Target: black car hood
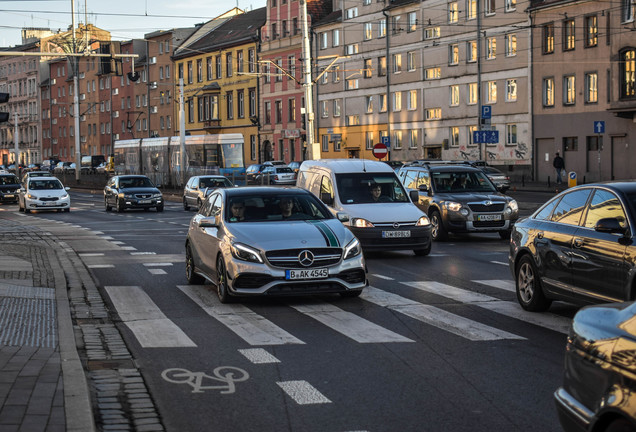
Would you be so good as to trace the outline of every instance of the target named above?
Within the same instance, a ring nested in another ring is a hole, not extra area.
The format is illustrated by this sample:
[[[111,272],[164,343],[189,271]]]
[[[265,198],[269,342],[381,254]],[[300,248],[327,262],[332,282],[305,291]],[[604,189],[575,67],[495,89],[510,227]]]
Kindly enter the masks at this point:
[[[20,185],[18,184],[12,184],[8,185],[0,185],[0,192],[4,192],[11,191],[11,192],[15,191],[20,188]]]
[[[502,194],[498,193],[469,192],[468,192],[449,191],[451,192],[441,192],[436,194],[436,198],[439,198],[444,200],[466,202],[480,202],[484,201],[501,202],[507,202],[511,200],[511,198]]]
[[[118,190],[122,193],[129,194],[157,194],[161,193],[157,188],[151,187],[135,187],[133,188],[121,188]]]

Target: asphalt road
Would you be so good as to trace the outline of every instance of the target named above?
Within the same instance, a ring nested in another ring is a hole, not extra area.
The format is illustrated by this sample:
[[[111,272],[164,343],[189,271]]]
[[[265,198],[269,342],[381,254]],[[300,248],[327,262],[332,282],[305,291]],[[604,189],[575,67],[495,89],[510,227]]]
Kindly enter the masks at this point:
[[[434,244],[431,256],[417,257],[410,252],[367,253],[370,286],[359,299],[342,299],[337,296],[284,299],[249,299],[229,306],[219,304],[212,285],[188,286],[184,273],[184,241],[188,223],[194,212],[185,212],[179,203],[167,203],[164,213],[138,211],[104,212],[101,195],[73,193],[71,213],[35,213],[36,217],[60,221],[94,233],[94,241],[64,239],[77,251],[91,271],[143,375],[168,430],[355,431],[560,431],[552,395],[561,382],[567,325],[578,308],[557,302],[548,313],[527,314],[517,305],[512,278],[507,263],[508,243],[494,234],[455,236],[448,242]],[[528,214],[552,195],[516,192],[523,214]]]

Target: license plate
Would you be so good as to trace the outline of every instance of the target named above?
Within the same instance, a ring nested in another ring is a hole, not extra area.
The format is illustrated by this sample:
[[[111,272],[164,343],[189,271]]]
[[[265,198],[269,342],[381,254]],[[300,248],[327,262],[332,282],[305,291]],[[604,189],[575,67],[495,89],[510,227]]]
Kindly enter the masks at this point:
[[[327,268],[318,268],[314,269],[290,270],[285,270],[285,279],[288,280],[313,279],[321,279],[326,278],[329,276]]]
[[[477,215],[477,220],[480,221],[497,221],[502,219],[502,215],[500,214],[495,214],[491,215]]]
[[[151,202],[151,200],[139,200],[138,203],[141,204],[150,204]]]
[[[405,231],[382,231],[382,237],[385,238],[406,238],[411,236],[411,232],[407,230],[403,230]]]
[[[10,194],[8,194],[3,196],[6,198],[14,198],[14,195]]]
[[[40,205],[45,206],[56,206],[57,204],[57,202],[43,202],[45,203],[41,203]]]

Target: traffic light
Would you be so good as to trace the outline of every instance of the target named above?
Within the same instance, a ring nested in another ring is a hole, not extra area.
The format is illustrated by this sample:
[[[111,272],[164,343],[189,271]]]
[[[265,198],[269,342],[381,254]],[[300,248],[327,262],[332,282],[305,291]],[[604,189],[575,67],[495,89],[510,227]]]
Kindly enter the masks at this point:
[[[0,111],[0,123],[9,121],[9,112]],[[7,103],[10,97],[9,93],[0,93],[0,103]]]

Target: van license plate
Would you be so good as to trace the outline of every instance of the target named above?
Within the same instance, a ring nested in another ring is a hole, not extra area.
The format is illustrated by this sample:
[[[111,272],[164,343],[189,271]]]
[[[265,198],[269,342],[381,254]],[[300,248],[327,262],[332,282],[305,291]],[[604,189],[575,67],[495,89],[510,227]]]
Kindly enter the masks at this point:
[[[502,219],[502,215],[500,214],[495,214],[491,215],[477,215],[477,220],[480,221],[498,221]]]
[[[327,268],[317,268],[315,269],[309,269],[287,270],[285,272],[285,279],[288,280],[315,279],[321,279],[326,278],[329,276]]]
[[[382,231],[382,237],[385,238],[406,238],[411,236],[411,232],[407,230],[402,230],[404,231]]]
[[[141,204],[150,204],[151,202],[151,200],[139,200],[138,203]]]

